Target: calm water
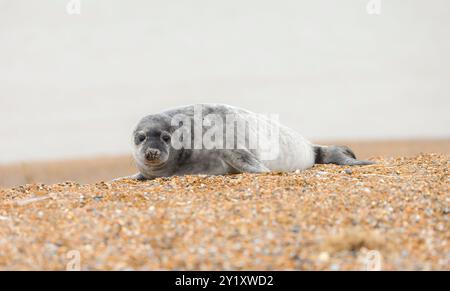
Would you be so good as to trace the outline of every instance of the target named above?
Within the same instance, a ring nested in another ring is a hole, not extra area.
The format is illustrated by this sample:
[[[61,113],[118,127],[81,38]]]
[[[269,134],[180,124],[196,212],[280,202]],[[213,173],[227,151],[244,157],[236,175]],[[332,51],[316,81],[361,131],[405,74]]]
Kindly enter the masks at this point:
[[[129,152],[131,128],[143,115],[179,105],[200,102],[226,103],[264,113],[278,113],[282,121],[312,139],[439,137],[450,137],[450,2],[446,0],[419,1],[381,0],[381,15],[369,15],[366,10],[367,0],[320,1],[204,0],[155,1],[81,0],[81,15],[67,15],[65,7],[69,0],[0,0],[0,163],[22,160],[86,156]]]

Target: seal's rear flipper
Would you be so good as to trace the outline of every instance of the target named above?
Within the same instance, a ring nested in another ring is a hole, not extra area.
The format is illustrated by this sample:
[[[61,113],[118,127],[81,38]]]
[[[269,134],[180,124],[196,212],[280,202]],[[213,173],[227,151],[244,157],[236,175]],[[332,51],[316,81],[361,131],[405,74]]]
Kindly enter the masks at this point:
[[[322,146],[314,145],[315,159],[315,164],[326,164],[349,165],[369,165],[374,164],[374,162],[365,160],[358,160],[355,155],[351,149],[345,146]]]

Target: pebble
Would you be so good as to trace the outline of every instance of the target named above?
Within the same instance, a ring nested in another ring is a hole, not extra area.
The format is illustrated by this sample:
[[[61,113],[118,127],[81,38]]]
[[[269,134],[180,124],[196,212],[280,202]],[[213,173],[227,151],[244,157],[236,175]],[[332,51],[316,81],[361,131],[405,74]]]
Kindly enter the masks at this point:
[[[328,261],[330,258],[330,256],[328,252],[321,252],[318,257],[318,260],[322,262],[328,262]]]

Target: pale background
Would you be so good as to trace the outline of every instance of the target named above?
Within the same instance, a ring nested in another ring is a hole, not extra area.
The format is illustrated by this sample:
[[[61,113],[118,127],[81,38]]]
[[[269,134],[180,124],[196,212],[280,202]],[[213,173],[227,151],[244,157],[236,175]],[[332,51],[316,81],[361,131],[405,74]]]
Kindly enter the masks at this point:
[[[213,102],[226,103],[264,113],[278,113],[282,121],[311,139],[369,139],[450,138],[450,0],[382,0],[381,15],[369,15],[366,10],[367,0],[311,1],[215,0],[122,1],[114,0],[81,0],[81,15],[67,15],[66,8],[67,0],[0,0],[0,163],[126,153],[130,151],[129,137],[134,124],[145,114],[157,112],[169,107],[198,102]]]

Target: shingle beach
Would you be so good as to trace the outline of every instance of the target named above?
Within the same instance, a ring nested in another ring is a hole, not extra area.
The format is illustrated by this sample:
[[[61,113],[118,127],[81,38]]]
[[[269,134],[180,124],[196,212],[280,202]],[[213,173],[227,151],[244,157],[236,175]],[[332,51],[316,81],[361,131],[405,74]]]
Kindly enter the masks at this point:
[[[114,183],[104,182],[83,185],[71,182],[49,185],[33,184],[0,190],[0,270],[66,270],[74,252],[79,255],[81,270],[363,270],[372,268],[376,263],[381,270],[450,270],[450,196],[449,155],[423,154],[414,157],[402,158],[375,158],[376,165],[357,167],[342,167],[334,165],[317,165],[306,171],[290,173],[250,174],[223,176],[197,176],[175,177],[142,182],[128,180]]]

